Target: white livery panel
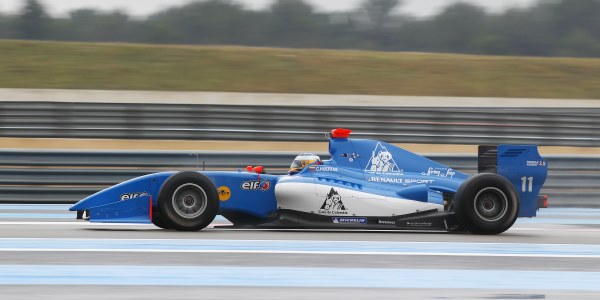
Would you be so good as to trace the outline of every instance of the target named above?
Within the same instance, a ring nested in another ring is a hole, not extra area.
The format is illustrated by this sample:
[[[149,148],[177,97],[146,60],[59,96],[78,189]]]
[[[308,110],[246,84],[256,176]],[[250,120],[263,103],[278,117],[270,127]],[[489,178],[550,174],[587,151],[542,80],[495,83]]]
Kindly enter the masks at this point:
[[[390,216],[397,216],[435,209],[439,211],[443,211],[443,205],[377,195],[358,191],[351,189],[321,184],[303,182],[287,181],[286,179],[279,181],[275,188],[275,193],[279,209],[286,209],[328,216],[376,216],[381,217]]]

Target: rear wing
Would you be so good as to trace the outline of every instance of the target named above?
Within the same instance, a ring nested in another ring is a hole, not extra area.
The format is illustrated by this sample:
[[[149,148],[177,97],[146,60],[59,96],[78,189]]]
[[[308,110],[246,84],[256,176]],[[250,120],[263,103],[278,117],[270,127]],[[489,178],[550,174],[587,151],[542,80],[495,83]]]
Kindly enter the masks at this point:
[[[545,206],[548,199],[540,196],[539,193],[547,177],[548,165],[547,161],[539,154],[537,146],[533,145],[500,145],[494,146],[485,145],[479,146],[478,157],[478,173],[496,173],[508,179],[513,185],[519,194],[520,202],[520,206],[519,217],[535,217],[538,208]],[[544,201],[540,201],[542,197]]]

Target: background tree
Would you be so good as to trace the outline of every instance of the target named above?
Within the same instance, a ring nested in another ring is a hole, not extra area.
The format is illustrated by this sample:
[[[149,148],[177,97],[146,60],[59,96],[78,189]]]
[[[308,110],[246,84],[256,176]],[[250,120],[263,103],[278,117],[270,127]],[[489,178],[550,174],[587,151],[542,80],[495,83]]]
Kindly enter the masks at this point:
[[[276,46],[309,47],[319,47],[320,31],[327,22],[327,17],[316,13],[311,5],[302,0],[277,0],[270,6],[270,13],[268,33],[272,38],[270,43]]]
[[[243,39],[247,30],[247,27],[252,25],[246,17],[246,12],[242,6],[232,1],[224,0],[211,0],[202,2],[193,2],[183,6],[169,9],[163,12],[151,16],[148,20],[149,29],[162,31],[160,36],[165,37],[168,41],[182,43],[207,44],[231,44],[240,43]],[[155,35],[155,38],[160,37]]]
[[[12,22],[11,17],[0,13],[0,39],[5,39],[14,37],[13,36],[12,26],[13,20]]]
[[[369,21],[371,25],[376,31],[380,31],[389,24],[393,11],[401,4],[401,0],[365,0],[362,4],[362,8],[366,13]]]
[[[365,15],[364,22],[366,25],[366,30],[362,34],[362,39],[371,41],[371,48],[377,49],[392,50],[393,48],[394,38],[393,29],[401,26],[400,22],[395,22],[394,10],[400,5],[401,1],[399,0],[364,0],[359,10]],[[396,16],[398,21],[400,18]],[[363,21],[359,19],[358,22]]]
[[[194,0],[186,5],[171,7],[145,18],[131,18],[125,13],[117,11],[102,11],[94,9],[80,9],[72,11],[67,17],[50,17],[38,0],[24,0],[22,11],[15,15],[0,15],[0,38],[44,39],[74,41],[100,41],[193,44],[221,44],[263,46],[351,49],[368,49],[390,51],[416,51],[545,56],[553,55],[570,56],[600,57],[600,0],[541,0],[535,5],[526,8],[512,9],[498,13],[490,13],[478,6],[465,3],[453,3],[434,16],[423,19],[399,14],[398,10],[403,0],[363,0],[358,8],[345,12],[322,13],[317,11],[305,0],[272,0],[271,6],[262,10],[250,10],[234,0]]]
[[[50,26],[49,18],[40,2],[36,0],[26,0],[17,22],[17,30],[19,38],[28,39],[43,39],[47,38],[49,31],[49,24]]]
[[[576,56],[598,56],[600,53],[600,1],[596,0],[563,0],[552,6],[548,7],[549,13],[551,20],[548,30],[554,33],[555,43],[556,47],[553,54]]]
[[[487,15],[483,8],[471,4],[463,3],[458,3],[448,7],[444,10],[431,21],[433,25],[431,29],[433,31],[428,37],[432,40],[431,45],[433,45],[431,51],[454,52],[478,52],[475,44],[485,33],[487,25]]]

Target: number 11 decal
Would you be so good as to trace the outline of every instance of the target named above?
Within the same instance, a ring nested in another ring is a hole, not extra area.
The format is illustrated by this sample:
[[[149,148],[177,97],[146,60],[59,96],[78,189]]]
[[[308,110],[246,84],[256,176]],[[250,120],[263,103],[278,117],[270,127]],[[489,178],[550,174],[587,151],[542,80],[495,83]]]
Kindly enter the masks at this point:
[[[522,192],[532,192],[533,190],[533,177],[523,177],[521,178],[522,182]]]

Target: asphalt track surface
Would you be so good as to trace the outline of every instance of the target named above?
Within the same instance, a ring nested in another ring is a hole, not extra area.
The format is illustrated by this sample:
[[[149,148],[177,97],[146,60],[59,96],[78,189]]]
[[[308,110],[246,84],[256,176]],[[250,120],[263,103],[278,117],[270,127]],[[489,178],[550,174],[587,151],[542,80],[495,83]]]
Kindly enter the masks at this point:
[[[499,236],[418,232],[308,230],[237,230],[214,228],[192,233],[161,230],[151,225],[92,224],[75,220],[75,214],[67,211],[65,205],[0,205],[0,299],[401,299],[600,299],[600,209],[545,209],[537,219],[522,219],[510,230]],[[226,224],[225,220],[218,218],[213,225]]]

